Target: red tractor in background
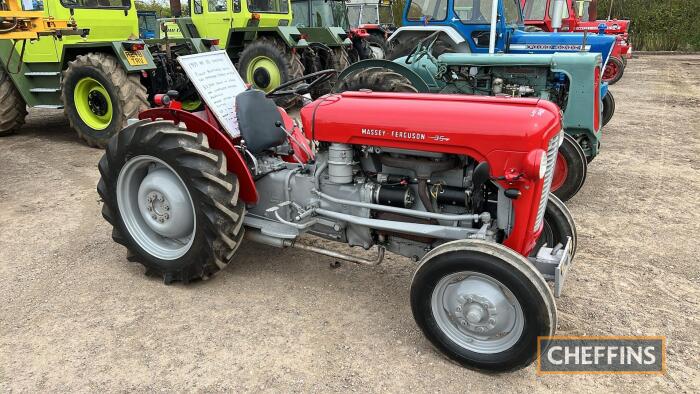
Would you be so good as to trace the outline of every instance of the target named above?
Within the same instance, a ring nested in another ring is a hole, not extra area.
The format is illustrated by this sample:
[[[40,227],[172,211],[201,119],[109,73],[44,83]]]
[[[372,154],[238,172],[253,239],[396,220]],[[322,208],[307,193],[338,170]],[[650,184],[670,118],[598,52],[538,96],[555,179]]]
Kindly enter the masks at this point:
[[[374,59],[385,59],[390,50],[387,40],[396,29],[394,21],[392,4],[393,0],[347,0],[348,13],[348,17],[351,27],[361,29],[369,33],[367,40],[373,53]]]
[[[240,243],[251,241],[283,248],[294,247],[359,264],[378,265],[387,250],[419,262],[410,287],[410,304],[417,325],[438,350],[465,367],[494,371],[516,370],[529,365],[537,355],[537,336],[554,335],[558,321],[554,296],[558,296],[576,251],[576,229],[569,210],[550,191],[557,151],[564,137],[559,108],[548,100],[427,94],[356,92],[326,95],[301,108],[299,124],[271,99],[281,96],[305,97],[317,85],[326,83],[337,71],[325,70],[287,82],[266,93],[249,89],[222,100],[228,90],[204,81],[211,94],[198,90],[207,104],[202,112],[190,113],[177,108],[176,91],[156,98],[163,106],[142,112],[139,118],[111,139],[99,164],[101,177],[97,189],[104,203],[101,214],[113,226],[112,239],[127,247],[129,258],[144,265],[147,273],[163,278],[166,283],[207,279],[235,261]],[[363,249],[377,248],[376,259],[338,252],[303,242],[304,233]],[[187,73],[193,80],[207,63],[200,62]],[[554,294],[544,280],[554,280]]]
[[[567,32],[587,32],[600,33],[616,36],[616,42],[603,74],[603,80],[611,85],[622,79],[628,59],[632,57],[632,47],[629,41],[629,20],[606,19],[602,20],[597,19],[597,0],[561,0],[564,7],[562,26],[558,31]],[[552,17],[557,0],[521,0],[523,9],[524,22],[528,31],[542,31],[551,32],[555,31],[552,25]]]

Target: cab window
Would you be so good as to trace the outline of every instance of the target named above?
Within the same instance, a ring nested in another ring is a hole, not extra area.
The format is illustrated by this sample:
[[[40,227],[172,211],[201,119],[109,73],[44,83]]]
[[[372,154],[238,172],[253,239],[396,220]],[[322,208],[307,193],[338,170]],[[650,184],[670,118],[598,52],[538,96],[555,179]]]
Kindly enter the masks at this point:
[[[569,18],[569,11],[567,5],[565,4],[563,8],[563,11],[562,18]],[[553,19],[554,4],[553,1],[550,5],[549,10],[549,15],[550,19]]]
[[[67,8],[105,8],[128,9],[131,7],[131,0],[60,0],[62,5]]]
[[[211,12],[216,12],[227,11],[227,0],[209,0],[208,3],[208,11]]]
[[[202,14],[203,12],[202,0],[193,0],[193,7],[192,7],[194,14]]]
[[[281,13],[285,14],[289,12],[288,1],[286,0],[247,0],[247,4],[249,12],[276,13]]]
[[[455,13],[464,24],[482,24],[489,23],[490,19],[493,2],[495,0],[454,0],[454,9]]]
[[[520,0],[504,0],[503,7],[504,5],[505,20],[508,25],[517,24],[519,25],[522,24],[520,5]]]
[[[527,0],[524,7],[523,12],[525,20],[544,20],[546,10],[547,0]]]
[[[447,14],[447,8],[448,0],[410,0],[409,6],[406,19],[418,21],[423,19],[439,21],[445,19]]]

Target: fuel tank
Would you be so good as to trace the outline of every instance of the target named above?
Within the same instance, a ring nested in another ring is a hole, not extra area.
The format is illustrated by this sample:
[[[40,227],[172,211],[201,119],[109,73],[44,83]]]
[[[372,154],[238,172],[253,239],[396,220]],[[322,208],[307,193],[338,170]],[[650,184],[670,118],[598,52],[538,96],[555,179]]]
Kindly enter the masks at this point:
[[[302,108],[301,118],[306,136],[316,141],[376,146],[467,155],[483,162],[494,151],[505,152],[526,152],[547,147],[547,142],[562,130],[560,110],[555,104],[545,100],[501,97],[426,94],[387,93],[364,91],[327,95]]]

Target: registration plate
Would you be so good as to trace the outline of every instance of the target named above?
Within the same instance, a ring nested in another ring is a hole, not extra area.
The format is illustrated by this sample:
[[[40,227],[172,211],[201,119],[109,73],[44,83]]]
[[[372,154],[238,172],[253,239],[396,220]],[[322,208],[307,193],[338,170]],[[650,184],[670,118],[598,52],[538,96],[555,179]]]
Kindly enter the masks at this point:
[[[143,53],[143,51],[125,51],[125,54],[129,65],[134,66],[147,65],[148,63],[146,58]]]

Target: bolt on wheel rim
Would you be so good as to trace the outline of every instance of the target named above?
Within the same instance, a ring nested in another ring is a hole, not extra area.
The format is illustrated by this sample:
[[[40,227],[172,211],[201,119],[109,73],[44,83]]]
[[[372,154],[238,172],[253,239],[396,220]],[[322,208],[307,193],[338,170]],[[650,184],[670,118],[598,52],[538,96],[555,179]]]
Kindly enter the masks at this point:
[[[510,290],[497,280],[485,274],[467,271],[447,275],[440,280],[433,291],[431,299],[431,309],[437,325],[446,336],[457,345],[467,350],[484,354],[493,354],[508,350],[517,343],[524,329],[524,315],[520,304]]]
[[[79,116],[84,123],[91,128],[97,130],[102,130],[108,127],[111,122],[113,114],[113,108],[111,99],[107,90],[100,82],[93,78],[87,77],[79,80],[75,87],[74,94],[74,104]]]
[[[173,168],[158,158],[144,155],[131,158],[121,170],[117,182],[117,202],[121,217],[127,230],[137,244],[147,253],[162,260],[173,260],[183,256],[190,248],[193,242],[196,226],[194,205],[185,184]]]

